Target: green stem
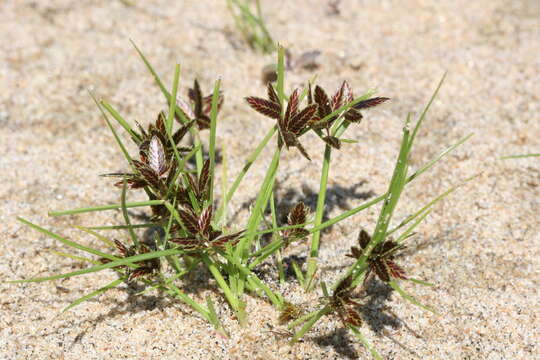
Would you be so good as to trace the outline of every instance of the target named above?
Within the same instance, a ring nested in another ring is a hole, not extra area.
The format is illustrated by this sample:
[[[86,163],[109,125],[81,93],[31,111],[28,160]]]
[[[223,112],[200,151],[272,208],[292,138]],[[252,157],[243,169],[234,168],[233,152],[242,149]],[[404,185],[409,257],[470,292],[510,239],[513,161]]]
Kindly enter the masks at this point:
[[[69,210],[61,211],[57,211],[49,212],[48,216],[60,216],[77,214],[82,213],[93,212],[107,210],[114,210],[122,208],[122,204],[112,204],[110,205],[106,205],[93,207],[89,207]],[[162,205],[164,202],[164,200],[151,200],[147,201],[135,202],[125,204],[125,208],[130,208],[147,206],[156,205]]]
[[[280,250],[278,249],[276,252],[276,265],[278,270],[279,276],[279,280],[281,284],[285,283],[285,273],[284,269]],[[278,228],[277,221],[277,217],[275,205],[275,195],[273,190],[270,199],[270,207],[271,211],[272,223],[273,228]],[[273,232],[273,238],[277,240],[281,238],[279,232]]]
[[[238,319],[241,324],[245,324],[245,314],[238,298],[234,295],[214,262],[205,254],[202,255],[202,260],[208,268],[212,274],[214,278],[222,290],[226,298],[233,309],[236,312]]]
[[[331,147],[326,144],[321,174],[320,185],[317,203],[314,226],[316,227],[321,225],[324,213],[326,192],[331,158]],[[320,231],[314,231],[312,238],[310,252],[310,258],[308,261],[308,265],[306,277],[306,284],[313,284],[311,280],[315,273],[317,268],[317,260],[320,243]]]
[[[255,236],[265,209],[272,191],[281,153],[280,149],[276,149],[270,165],[268,169],[264,180],[259,191],[257,198],[247,225],[247,233],[236,248],[236,256],[246,259],[248,250],[252,243]]]
[[[210,172],[209,203],[213,205],[213,192],[215,173],[215,165],[216,143],[216,139],[217,117],[219,97],[219,92],[221,80],[217,80],[215,84],[213,93],[212,98],[210,118],[211,121],[210,126],[209,153],[210,167]]]
[[[266,146],[277,130],[277,126],[274,126],[267,134],[248,158],[241,171],[237,176],[231,187],[227,193],[217,212],[217,221],[221,222],[224,213],[225,207],[231,199],[240,184],[250,168],[262,151]]]
[[[289,343],[291,345],[298,341],[299,339],[303,337],[306,332],[310,330],[313,325],[321,318],[325,315],[331,312],[332,310],[330,307],[326,306],[320,310],[306,322],[302,328],[296,333],[295,334]]]

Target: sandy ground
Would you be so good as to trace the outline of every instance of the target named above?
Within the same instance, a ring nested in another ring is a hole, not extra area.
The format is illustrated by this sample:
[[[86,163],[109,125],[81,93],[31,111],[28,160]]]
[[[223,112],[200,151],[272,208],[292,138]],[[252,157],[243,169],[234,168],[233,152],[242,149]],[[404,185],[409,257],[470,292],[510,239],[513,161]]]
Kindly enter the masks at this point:
[[[343,0],[341,15],[329,15],[323,0],[262,1],[270,31],[295,54],[320,49],[319,83],[333,89],[346,78],[357,92],[376,87],[380,94],[391,97],[393,101],[368,113],[364,122],[347,133],[360,143],[344,147],[332,163],[328,216],[333,216],[385,191],[399,145],[400,130],[408,110],[418,113],[445,71],[449,75],[420,135],[412,164],[418,166],[472,131],[476,135],[429,173],[413,183],[404,194],[395,221],[399,221],[451,185],[477,173],[481,175],[440,204],[421,227],[402,264],[411,275],[436,283],[435,289],[404,283],[407,290],[439,311],[440,316],[425,313],[379,285],[377,294],[366,301],[364,333],[386,359],[540,359],[538,310],[539,305],[540,225],[540,163],[539,159],[499,160],[502,155],[540,152],[540,2],[533,0],[505,0],[401,1]],[[1,178],[0,280],[6,280],[73,271],[87,265],[51,254],[49,250],[66,251],[62,245],[17,223],[16,216],[22,216],[85,244],[100,246],[96,240],[69,227],[74,224],[90,225],[120,223],[121,216],[115,212],[59,218],[47,218],[47,211],[117,202],[120,193],[98,174],[127,168],[88,93],[88,88],[115,105],[126,118],[147,123],[164,107],[164,101],[127,39],[135,40],[169,83],[175,62],[182,63],[182,92],[196,75],[206,90],[221,76],[226,97],[217,141],[225,147],[231,175],[238,173],[248,152],[273,124],[247,108],[243,96],[264,94],[260,70],[274,58],[250,52],[235,29],[223,1],[146,1],[131,7],[120,1],[4,1],[0,3],[0,174]],[[297,345],[288,347],[286,339],[269,330],[277,329],[276,312],[264,301],[247,296],[250,325],[240,328],[225,305],[219,312],[232,337],[224,339],[187,307],[155,294],[137,297],[134,290],[120,287],[61,315],[60,310],[75,299],[115,279],[111,271],[61,281],[19,285],[0,283],[0,359],[339,359],[368,358],[367,351],[332,318],[325,318]],[[302,139],[314,159],[310,164],[293,151],[283,156],[280,195],[284,203],[303,198],[313,207],[322,157],[321,142],[311,134]],[[321,276],[331,282],[343,272],[343,259],[361,227],[373,229],[378,209],[372,208],[333,227],[323,238]],[[265,152],[230,207],[237,225],[246,223],[242,205],[252,200],[271,152]],[[314,306],[320,293],[305,294],[293,282],[279,289],[290,299]],[[296,69],[287,74],[288,90],[304,82],[315,73]],[[290,251],[292,255],[304,256],[307,247],[300,245]],[[192,287],[193,296],[200,298],[209,291]],[[388,305],[398,317],[378,311]]]

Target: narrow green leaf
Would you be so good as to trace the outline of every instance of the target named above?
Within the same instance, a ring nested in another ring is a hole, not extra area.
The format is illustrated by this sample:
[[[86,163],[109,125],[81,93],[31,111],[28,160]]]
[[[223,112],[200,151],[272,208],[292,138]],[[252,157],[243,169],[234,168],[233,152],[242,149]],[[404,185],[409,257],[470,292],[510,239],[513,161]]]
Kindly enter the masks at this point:
[[[89,93],[90,95],[100,111],[106,123],[113,135],[116,141],[124,156],[132,168],[133,168],[132,159],[116,131],[112,125],[101,105],[95,97],[90,91]]]
[[[215,172],[216,150],[216,140],[217,118],[219,98],[219,94],[221,82],[221,80],[217,80],[215,84],[212,97],[210,117],[210,129],[209,150],[210,172],[210,186],[209,203],[212,204],[213,202],[213,190],[215,178]]]
[[[53,239],[57,240],[70,247],[81,250],[88,253],[109,259],[114,260],[119,259],[116,257],[89,247],[84,246],[72,241],[65,238],[57,234],[43,228],[31,222],[20,217],[18,217],[17,220],[45,235]]]
[[[115,267],[125,265],[137,266],[136,263],[146,260],[170,255],[183,254],[184,252],[178,249],[171,249],[167,250],[151,252],[130,257],[116,260],[100,265],[68,273],[44,277],[28,279],[9,281],[7,283],[41,282],[71,277],[91,273]],[[111,258],[111,256],[103,253],[104,257]]]
[[[65,312],[78,305],[94,297],[98,296],[102,294],[108,290],[113,288],[117,286],[123,282],[126,278],[127,277],[123,277],[123,278],[118,279],[101,288],[82,297],[72,302],[72,303],[62,310],[62,312]]]
[[[533,153],[529,154],[511,155],[502,157],[499,159],[515,159],[522,158],[535,157],[539,157],[540,155],[540,153]]]
[[[137,237],[131,225],[128,212],[126,206],[126,197],[127,183],[124,177],[122,192],[121,195],[121,208],[124,219],[126,223],[127,229],[130,236],[134,245],[138,246],[139,242]]]
[[[383,360],[383,359],[376,350],[367,340],[361,333],[357,328],[351,325],[347,325],[347,326],[351,331],[362,343],[370,353],[373,357],[375,359],[379,360]]]
[[[407,280],[417,284],[431,287],[435,287],[437,285],[418,279],[412,278],[408,278]]]
[[[110,104],[103,100],[101,100],[100,103],[109,113],[128,133],[136,142],[140,141],[140,138],[137,133],[135,133],[131,127],[127,122]]]
[[[122,204],[112,204],[110,205],[106,205],[93,207],[89,207],[69,210],[61,211],[57,211],[49,212],[49,216],[60,216],[78,214],[83,213],[100,211],[109,210],[116,210],[122,208]],[[157,205],[163,205],[164,200],[147,200],[149,201],[134,202],[125,204],[126,208],[131,208],[148,206]]]
[[[91,263],[96,265],[101,263],[99,262],[89,258],[78,256],[63,252],[56,251],[54,250],[48,249],[49,252],[58,256],[60,256],[72,259],[78,261]]]
[[[412,296],[408,294],[402,289],[399,286],[395,280],[393,280],[387,283],[405,299],[413,304],[426,310],[436,315],[439,315],[434,309],[428,306],[422,304]]]

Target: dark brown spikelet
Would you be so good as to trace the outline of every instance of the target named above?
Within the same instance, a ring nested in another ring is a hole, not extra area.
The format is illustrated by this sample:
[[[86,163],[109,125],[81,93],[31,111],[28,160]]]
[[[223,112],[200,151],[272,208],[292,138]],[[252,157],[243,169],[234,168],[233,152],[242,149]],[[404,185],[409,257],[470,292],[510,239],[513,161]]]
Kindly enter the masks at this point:
[[[129,250],[129,249],[124,246],[121,242],[115,239],[114,242],[117,249],[123,257],[128,257],[133,255]]]
[[[140,266],[142,267],[139,267],[130,272],[130,274],[128,278],[128,281],[131,281],[139,277],[151,274],[153,271],[153,269],[149,267],[144,266]]]
[[[165,114],[162,110],[158,115],[156,122],[155,127],[158,133],[162,134],[166,134],[166,127],[165,129],[166,118]]]
[[[191,127],[195,122],[194,120],[190,120],[192,121],[188,121],[188,123],[182,125],[173,135],[173,140],[175,145],[179,144],[179,143],[187,133]]]
[[[332,147],[339,150],[341,147],[341,142],[339,138],[332,136],[325,136],[327,137],[323,137],[323,139],[325,142],[326,143]]]
[[[211,246],[214,247],[220,248],[224,248],[226,244],[230,244],[232,246],[236,245],[241,237],[245,232],[245,230],[243,230],[238,232],[226,235],[221,235],[216,237],[215,239],[211,240]]]
[[[329,304],[333,310],[333,313],[336,314],[345,325],[359,326],[363,323],[360,315],[356,308],[359,304],[351,299],[353,289],[352,286],[352,275],[349,275],[338,284],[330,300]]]
[[[302,316],[304,312],[303,309],[299,306],[286,301],[283,306],[283,308],[280,313],[278,319],[279,324],[283,325],[293,320],[295,320]]]
[[[267,85],[267,89],[268,99],[272,102],[279,104],[279,98],[274,88],[271,83],[268,83]]]
[[[160,262],[159,258],[155,258],[137,262],[136,264],[138,267],[132,270],[128,268],[127,272],[129,274],[128,281],[130,281],[136,278],[144,275],[148,275],[153,273],[160,268]],[[116,247],[122,258],[128,258],[137,255],[144,254],[150,252],[150,249],[145,245],[141,243],[138,247],[132,246],[128,248],[119,241],[115,239],[114,242]],[[98,260],[103,264],[111,262],[111,259],[101,258]],[[116,269],[126,268],[128,267],[124,265],[113,267]]]
[[[316,112],[317,108],[317,104],[311,104],[298,113],[290,120],[288,129],[297,136],[299,136],[306,126],[310,123],[314,116]]]
[[[386,283],[390,281],[390,274],[386,265],[386,262],[383,260],[373,260],[372,262],[371,260],[369,265],[371,270],[378,276],[380,280]],[[367,275],[366,273],[366,277],[367,279]]]
[[[198,80],[196,78],[194,81],[193,88],[188,89],[188,97],[193,105],[193,108],[183,100],[177,98],[177,104],[184,118],[189,121],[192,120],[197,123],[199,130],[210,129],[210,118],[209,116],[211,111],[212,95],[203,96]],[[217,101],[217,109],[220,110],[225,99],[220,91]],[[178,122],[182,123],[182,119],[176,113],[175,116]]]
[[[340,281],[340,282],[336,287],[333,294],[333,298],[335,299],[339,298],[344,299],[348,298],[351,291],[350,286],[351,288],[352,280],[352,275],[349,275],[349,276]]]
[[[200,249],[202,245],[200,241],[193,237],[175,237],[168,240],[171,242],[180,245],[181,248],[187,252],[190,252],[195,251]]]
[[[203,98],[203,113],[209,116],[211,112],[212,102],[213,95],[208,95]],[[218,95],[217,102],[217,110],[220,111],[224,102],[224,97],[221,91],[220,91]]]
[[[296,225],[304,224],[306,221],[309,213],[309,209],[303,202],[299,202],[291,209],[288,215],[287,220],[287,224],[291,226]],[[306,237],[309,235],[309,231],[302,226],[302,227],[284,230],[282,234],[285,239],[285,247],[289,245],[291,241],[301,239]]]
[[[368,245],[371,240],[371,236],[368,234],[366,230],[362,229],[359,234],[358,238],[358,242],[360,246],[361,249],[365,249]]]
[[[160,183],[158,174],[154,171],[151,167],[144,163],[136,160],[132,160],[133,164],[138,172],[139,172],[142,178],[147,184],[156,189],[160,188]]]
[[[391,277],[405,280],[408,279],[408,278],[404,270],[392,260],[387,260],[386,263],[387,269],[390,274]]]
[[[346,256],[358,259],[362,256],[363,252],[363,251],[367,246],[371,240],[371,237],[363,228],[359,233],[357,240],[359,247],[355,246],[351,247],[351,253],[347,254],[346,255]]]
[[[287,129],[291,132],[290,124],[290,120],[296,115],[298,111],[299,93],[298,89],[295,89],[291,95],[290,95],[285,114],[282,124],[281,123],[282,128]]]
[[[390,100],[390,98],[384,97],[377,97],[369,99],[362,101],[361,101],[353,106],[354,109],[359,109],[357,110],[373,107],[381,104],[386,101]]]
[[[380,280],[384,282],[389,282],[392,278],[403,279],[407,279],[405,271],[397,264],[393,260],[397,251],[398,252],[405,247],[392,240],[385,240],[375,246],[368,257],[368,272],[366,273],[364,282],[367,281],[368,277],[371,273],[375,273]],[[362,256],[364,251],[367,247],[371,239],[370,235],[363,229],[359,232],[358,241],[359,247],[351,246],[351,253],[345,255],[357,259]]]
[[[321,119],[330,114],[332,111],[330,104],[330,101],[328,96],[322,87],[321,87],[317,85],[315,88],[314,100],[318,105],[318,110],[320,119]]]
[[[281,115],[281,109],[279,104],[271,101],[256,97],[245,97],[246,101],[247,101],[251,108],[265,116],[275,119],[280,119]]]
[[[279,128],[278,147],[285,145],[288,147],[296,147],[305,158],[311,160],[305,149],[297,138],[307,129],[307,125],[311,124],[317,108],[317,104],[310,104],[300,112],[299,107],[299,90],[295,89],[290,96],[288,102],[284,115],[282,116],[282,108],[277,95],[271,83],[267,83],[268,100],[257,97],[247,97],[245,98],[249,105],[256,111],[270,118],[276,119]]]
[[[208,159],[204,162],[198,181],[198,188],[199,196],[202,198],[198,200],[206,199],[206,196],[208,192],[210,185],[210,160]]]
[[[346,81],[344,81],[341,86],[332,97],[331,104],[331,108],[335,110],[336,109],[340,108],[343,104],[343,100],[344,100],[347,94],[346,93],[347,90],[346,85],[347,85]]]
[[[353,307],[351,306],[344,306],[344,307],[341,311],[340,316],[343,323],[346,324],[358,327],[362,325],[362,319],[359,312]]]
[[[196,216],[191,208],[185,206],[181,208],[180,208],[178,212],[180,219],[181,219],[183,224],[188,232],[194,235],[199,233],[199,220],[197,216]]]
[[[363,252],[362,251],[362,250],[357,247],[354,246],[350,248],[351,253],[345,255],[348,257],[359,259]]]
[[[211,224],[213,208],[211,204],[205,209],[203,210],[199,218],[198,223],[200,233],[208,237],[211,229]]]
[[[307,216],[309,212],[309,208],[302,202],[299,202],[294,206],[290,212],[288,217],[288,221],[289,225],[297,225],[305,223],[306,221]]]

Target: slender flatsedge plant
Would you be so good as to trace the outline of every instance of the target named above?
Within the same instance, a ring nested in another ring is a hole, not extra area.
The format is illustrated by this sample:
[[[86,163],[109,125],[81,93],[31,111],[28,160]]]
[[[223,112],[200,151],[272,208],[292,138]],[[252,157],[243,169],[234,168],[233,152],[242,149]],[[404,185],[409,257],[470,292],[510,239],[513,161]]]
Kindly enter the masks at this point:
[[[411,174],[409,172],[410,154],[417,134],[428,110],[442,85],[443,78],[428,104],[418,119],[412,133],[410,127],[410,113],[407,117],[403,130],[403,134],[399,153],[387,193],[374,200],[383,202],[375,228],[372,236],[364,229],[359,230],[358,245],[351,248],[351,253],[346,255],[357,260],[347,270],[345,274],[334,284],[331,296],[325,283],[321,282],[321,287],[325,300],[321,308],[290,322],[288,326],[290,330],[303,325],[292,337],[292,343],[298,340],[315,325],[318,320],[327,315],[337,315],[345,327],[349,329],[354,336],[360,340],[370,352],[374,358],[381,358],[375,349],[362,334],[358,328],[363,324],[358,310],[362,307],[362,303],[352,300],[354,291],[362,281],[365,292],[365,283],[369,274],[374,274],[381,281],[387,284],[397,292],[406,300],[428,311],[435,312],[431,307],[422,304],[416,299],[403,290],[398,284],[399,280],[409,280],[418,284],[432,286],[427,282],[409,277],[404,269],[394,261],[394,255],[405,247],[403,243],[414,235],[413,231],[426,217],[434,205],[459,187],[453,187],[436,197],[428,204],[393,228],[390,228],[391,220],[400,198],[407,184],[434,165],[440,158],[430,162]],[[401,233],[395,240],[390,238],[391,234],[401,229]],[[446,153],[473,135],[470,135],[457,144],[446,150],[442,154]]]
[[[241,171],[229,182],[227,167],[223,164],[221,181],[217,181],[217,152],[221,145],[217,140],[219,112],[225,102],[220,80],[216,81],[210,93],[205,93],[196,78],[184,97],[180,90],[180,66],[176,65],[170,91],[141,51],[133,42],[134,47],[165,98],[167,105],[146,126],[128,121],[107,101],[91,95],[126,160],[126,171],[104,174],[104,179],[120,189],[118,203],[50,212],[50,217],[106,211],[121,211],[122,224],[90,227],[75,225],[76,229],[99,240],[105,249],[89,247],[21,218],[21,223],[74,249],[88,253],[87,258],[59,251],[54,254],[89,263],[87,268],[62,274],[12,281],[16,283],[49,281],[109,270],[117,273],[117,279],[71,302],[64,312],[125,283],[138,282],[146,286],[140,295],[156,289],[186,305],[222,333],[227,334],[217,314],[215,300],[209,295],[202,303],[182,290],[194,277],[188,275],[204,268],[212,275],[216,287],[233,315],[243,326],[247,321],[246,296],[260,296],[281,311],[279,321],[295,331],[291,342],[297,341],[324,315],[334,315],[377,357],[376,352],[359,330],[362,320],[357,309],[363,305],[355,299],[354,291],[369,276],[375,276],[396,290],[403,298],[427,309],[398,285],[398,279],[428,284],[407,275],[406,266],[396,264],[395,257],[434,205],[457,188],[453,187],[440,195],[396,226],[390,228],[391,220],[401,194],[407,185],[432,167],[451,151],[468,139],[464,138],[412,173],[408,172],[410,152],[420,127],[440,85],[411,132],[409,115],[405,124],[400,151],[388,191],[384,194],[324,222],[323,218],[332,151],[346,151],[346,144],[356,142],[342,137],[348,127],[360,123],[364,115],[360,112],[389,100],[385,97],[373,97],[371,90],[359,97],[354,96],[351,86],[345,80],[331,98],[320,85],[310,83],[286,93],[285,81],[284,48],[277,46],[277,83],[266,85],[266,97],[248,96],[245,104],[268,119],[268,132],[248,157]],[[291,207],[286,214],[278,214],[276,181],[285,151],[297,151],[297,161],[310,161],[310,156],[302,144],[302,136],[309,132],[320,138],[324,149],[319,194],[313,220],[308,207],[301,201]],[[376,227],[371,231],[361,230],[358,241],[347,256],[355,261],[342,278],[329,289],[323,279],[319,282],[316,277],[321,231],[380,202],[384,203]],[[309,245],[309,259],[305,273],[296,262],[291,265],[300,284],[309,290],[320,284],[323,294],[322,308],[309,313],[286,300],[272,283],[266,283],[257,276],[257,268],[266,261],[275,264],[276,276],[282,283],[286,281],[283,255],[292,243]],[[227,210],[248,171],[266,147],[273,147],[273,154],[245,224],[228,223]],[[130,208],[148,208],[150,214],[147,221],[134,224]],[[134,202],[128,200],[133,191],[143,191],[149,200]],[[114,239],[104,234],[111,230],[125,230],[124,238]],[[129,148],[117,132],[118,127],[124,130],[133,144]],[[215,186],[222,186],[221,198],[216,198]],[[265,240],[265,234],[271,234],[271,240]],[[278,223],[285,216],[286,224]]]

